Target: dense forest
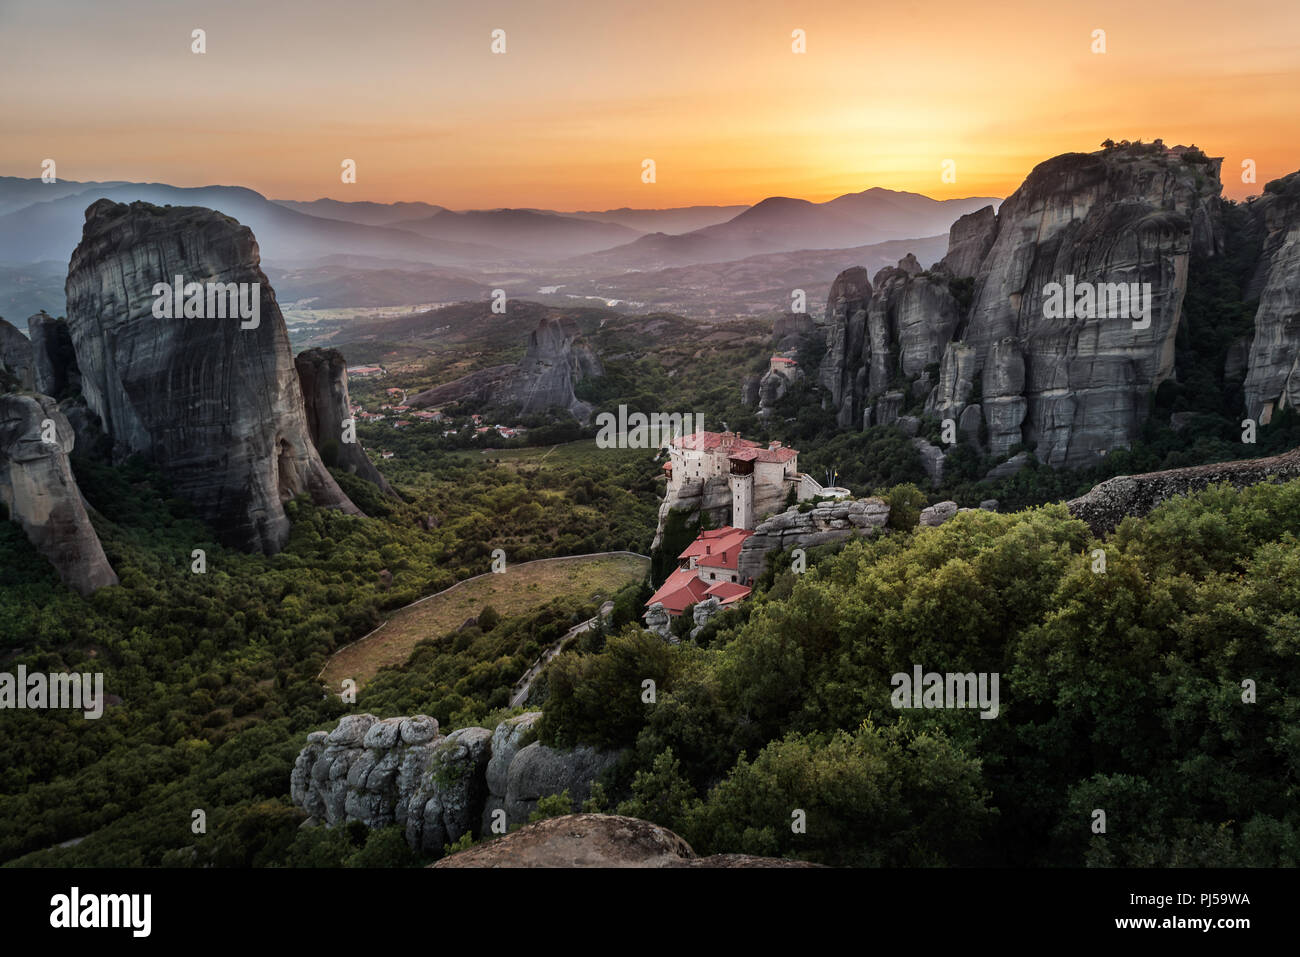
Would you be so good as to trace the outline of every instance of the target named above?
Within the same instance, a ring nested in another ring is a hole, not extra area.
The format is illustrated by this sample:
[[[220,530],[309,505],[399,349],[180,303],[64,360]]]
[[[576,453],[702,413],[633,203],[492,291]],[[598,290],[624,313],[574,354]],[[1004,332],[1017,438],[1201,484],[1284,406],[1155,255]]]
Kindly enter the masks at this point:
[[[763,421],[741,403],[740,380],[765,368],[771,349],[765,324],[699,342],[680,317],[641,317],[624,327],[600,309],[583,318],[603,354],[607,376],[580,384],[578,396],[603,409],[705,411],[709,424],[798,447],[803,470],[891,502],[890,532],[878,540],[813,550],[802,576],[776,555],[751,601],[712,620],[697,637],[671,646],[637,627],[649,582],[633,583],[616,594],[613,621],[582,636],[536,682],[528,707],[545,711],[536,734],[555,747],[581,742],[626,750],[622,761],[596,789],[588,807],[642,816],[676,829],[699,851],[785,854],[833,864],[1272,864],[1300,859],[1297,810],[1300,482],[1179,499],[1099,543],[1057,504],[1111,475],[1276,453],[1300,445],[1300,418],[1285,410],[1249,445],[1240,441],[1240,381],[1224,375],[1225,353],[1248,328],[1254,304],[1242,301],[1251,249],[1244,209],[1227,205],[1228,255],[1192,264],[1175,378],[1157,390],[1143,435],[1087,471],[1057,472],[1034,463],[1009,479],[982,481],[994,460],[959,445],[938,488],[930,486],[909,438],[893,426],[840,432],[816,387],[818,350],[799,354],[807,375]],[[104,672],[110,707],[94,722],[70,712],[7,711],[0,740],[0,862],[13,864],[360,866],[420,864],[395,830],[305,828],[288,798],[289,769],[308,732],[331,727],[343,713],[431,714],[447,729],[503,719],[512,683],[545,646],[596,610],[590,602],[557,599],[505,620],[486,610],[471,627],[425,637],[405,665],[381,671],[351,706],[324,694],[316,677],[330,652],[372,630],[387,612],[488,569],[494,547],[516,560],[624,549],[648,553],[663,485],[655,450],[595,450],[592,426],[538,416],[525,439],[490,444],[443,436],[440,426],[361,426],[363,444],[395,453],[378,464],[402,495],[391,500],[351,474],[334,475],[369,518],[352,518],[293,501],[291,543],[274,558],[228,551],[145,464],[73,463],[120,586],[83,600],[66,589],[13,523],[0,522],[0,650],[5,670]],[[966,711],[900,711],[890,705],[890,676],[921,664],[927,671],[998,672],[1003,696],[997,721]],[[967,506],[996,497],[1003,513],[967,513],[939,529],[913,530],[915,512],[947,497]],[[676,516],[654,566],[657,580],[697,528]],[[378,403],[387,385],[427,386],[427,377],[408,374],[354,386],[354,398]],[[505,330],[467,366],[491,364],[518,349]],[[1105,836],[1088,827],[1096,808],[1109,816]],[[652,707],[639,697],[646,677],[660,689]],[[191,572],[192,550],[206,551],[206,573]],[[435,357],[447,374],[463,372],[452,354]],[[791,832],[793,811],[807,813],[807,834]],[[937,441],[939,422],[923,418],[920,432]],[[1255,682],[1257,700],[1244,702],[1242,681]],[[1106,572],[1094,572],[1096,548],[1105,549]],[[205,832],[192,829],[196,809],[206,812]]]
[[[799,577],[786,570],[750,605],[716,618],[696,641],[669,647],[636,628],[611,636],[600,653],[562,656],[553,667],[540,738],[556,745],[588,740],[631,750],[603,795],[605,808],[649,818],[679,831],[698,851],[791,855],[839,865],[1283,865],[1300,858],[1299,765],[1295,762],[1299,690],[1300,481],[1239,491],[1222,488],[1168,504],[1146,520],[1129,519],[1103,544],[1057,505],[1006,515],[974,511],[940,527],[850,544]],[[936,672],[990,672],[1001,674],[1000,716],[987,721],[971,710],[902,710],[892,707],[890,677],[917,664]],[[634,692],[644,676],[657,680],[658,701],[647,708]],[[807,833],[789,827],[795,808],[807,815]],[[1091,830],[1096,808],[1108,815],[1105,835]],[[1105,572],[1095,571],[1097,548],[1106,551]]]

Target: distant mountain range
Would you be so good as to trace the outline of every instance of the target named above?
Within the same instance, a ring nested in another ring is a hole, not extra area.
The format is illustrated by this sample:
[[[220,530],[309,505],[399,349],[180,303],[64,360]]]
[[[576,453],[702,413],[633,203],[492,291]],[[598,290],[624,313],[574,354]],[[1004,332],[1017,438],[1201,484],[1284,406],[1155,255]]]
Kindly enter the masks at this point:
[[[301,213],[272,202],[250,188],[224,186],[180,188],[163,184],[87,185],[85,189],[42,202],[34,202],[0,217],[0,262],[28,262],[52,259],[66,261],[81,237],[87,207],[101,197],[124,203],[140,200],[159,205],[208,207],[230,216],[253,230],[266,259],[308,259],[339,253],[354,253],[446,264],[492,261],[502,257],[495,249],[428,237],[399,229],[328,219]],[[24,184],[13,192],[26,192],[24,181],[0,180],[0,204],[7,199],[12,183]],[[69,184],[49,184],[52,190]]]
[[[971,198],[940,201],[918,194],[876,189],[844,195],[824,203],[781,197],[768,198],[727,221],[679,235],[655,233],[591,256],[593,263],[630,268],[648,268],[732,261],[755,255],[806,249],[829,249],[862,246],[911,237],[944,234],[955,220],[982,207],[1001,203],[997,198]]]
[[[896,240],[944,235],[957,217],[1000,200],[979,198],[938,201],[918,194],[872,189],[819,203],[783,197],[771,197],[755,205],[565,212],[537,209],[454,210],[422,202],[273,201],[251,189],[233,186],[181,187],[155,183],[59,181],[0,177],[0,308],[19,319],[42,308],[56,315],[64,311],[61,294],[64,265],[81,237],[87,207],[102,197],[125,203],[141,200],[159,205],[208,207],[232,217],[253,230],[272,281],[285,285],[284,301],[313,300],[317,306],[378,306],[443,301],[493,288],[539,287],[600,278],[600,291],[580,294],[620,298],[617,275],[728,263],[765,255],[861,247]]]

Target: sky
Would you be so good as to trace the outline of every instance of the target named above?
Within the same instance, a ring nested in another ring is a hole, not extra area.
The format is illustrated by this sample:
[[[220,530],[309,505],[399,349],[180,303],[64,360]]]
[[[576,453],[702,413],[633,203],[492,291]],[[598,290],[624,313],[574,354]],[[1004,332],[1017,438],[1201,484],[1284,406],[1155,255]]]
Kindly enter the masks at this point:
[[[689,0],[365,0],[113,0],[0,0],[0,175],[38,177],[43,159],[54,158],[59,179],[156,181],[181,186],[244,185],[276,199],[419,200],[455,208],[538,207],[566,210],[748,203],[776,194],[820,201],[877,186],[941,197],[1009,195],[1036,164],[1058,153],[1095,150],[1106,137],[1195,144],[1223,162],[1225,194],[1241,199],[1300,166],[1300,4],[1295,0],[1038,2]],[[341,182],[343,160],[356,162],[356,183]],[[194,29],[205,30],[206,53],[192,53]],[[1254,161],[1257,183],[1242,183],[1242,162]],[[505,53],[492,53],[493,30],[504,30]],[[793,53],[795,30],[803,31],[807,52]],[[642,182],[646,159],[654,160],[654,183]],[[1104,31],[1105,52],[1094,52],[1096,30]]]

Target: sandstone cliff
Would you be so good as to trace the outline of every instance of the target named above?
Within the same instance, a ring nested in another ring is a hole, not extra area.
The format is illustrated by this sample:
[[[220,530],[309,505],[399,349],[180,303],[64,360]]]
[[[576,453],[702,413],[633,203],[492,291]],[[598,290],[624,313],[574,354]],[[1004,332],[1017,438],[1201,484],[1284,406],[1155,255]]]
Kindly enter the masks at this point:
[[[1249,347],[1247,376],[1245,382],[1246,414],[1266,425],[1275,410],[1300,405],[1300,171],[1267,185],[1261,198],[1252,204],[1251,211],[1261,225],[1264,237],[1260,261],[1246,298],[1259,297],[1253,338]]]
[[[374,829],[396,824],[404,826],[408,844],[417,852],[436,855],[465,834],[490,835],[497,820],[508,828],[523,825],[541,797],[568,791],[575,806],[588,798],[591,782],[613,763],[618,754],[582,747],[560,752],[536,742],[521,747],[524,738],[541,713],[532,712],[503,721],[494,731],[483,728],[464,728],[440,736],[437,721],[424,715],[380,720],[369,714],[344,716],[332,732],[312,732],[297,759],[290,780],[290,799],[323,825],[357,820]]]
[[[0,388],[7,376],[10,380],[9,385],[14,389],[32,390],[34,386],[33,354],[31,342],[12,324],[0,317]]]
[[[88,406],[101,420],[117,460],[138,453],[155,463],[229,546],[274,553],[286,543],[290,529],[283,503],[306,492],[317,504],[360,514],[329,474],[312,443],[284,323],[273,292],[260,267],[259,249],[251,231],[221,213],[198,207],[162,208],[139,202],[125,205],[102,199],[88,208],[82,239],[72,256],[66,286],[69,328]],[[244,283],[259,316],[255,328],[239,318],[155,318],[156,283],[173,284],[179,275],[184,283]]]
[[[28,318],[28,327],[33,355],[35,390],[57,399],[63,399],[65,392],[78,392],[81,388],[81,377],[67,322],[50,316],[43,311]]]
[[[1101,536],[1116,528],[1125,516],[1145,516],[1168,499],[1202,490],[1212,484],[1226,482],[1238,488],[1270,481],[1300,478],[1300,448],[1281,455],[1256,459],[1224,462],[1113,478],[1099,484],[1083,496],[1066,503],[1071,514],[1085,522],[1096,535]]]
[[[302,392],[308,428],[313,444],[327,465],[332,465],[354,474],[376,485],[386,494],[395,496],[393,489],[369,459],[352,431],[353,441],[346,441],[344,422],[351,417],[345,359],[338,350],[315,348],[300,353],[294,361]]]
[[[895,400],[905,404],[923,398],[927,410],[960,420],[979,384],[978,414],[987,426],[989,452],[1003,455],[1022,442],[1035,442],[1039,459],[1053,466],[1090,464],[1110,449],[1126,445],[1137,435],[1153,390],[1173,373],[1174,347],[1191,253],[1213,255],[1223,249],[1217,161],[1176,149],[1137,147],[1059,156],[1040,164],[994,216],[990,208],[964,217],[951,228],[949,255],[929,272],[912,258],[879,273],[868,286],[860,269],[846,271],[834,284],[827,312],[827,347],[821,375],[842,427],[890,422]],[[1052,284],[1108,289],[1110,284],[1150,284],[1150,317],[1088,315],[1051,318],[1044,307]],[[882,407],[880,396],[899,397]]]
[[[604,372],[601,362],[574,322],[557,311],[550,310],[530,334],[525,356],[517,366],[503,365],[482,370],[418,393],[407,400],[412,407],[422,408],[467,399],[502,407],[512,406],[524,414],[540,413],[550,409],[565,409],[583,423],[590,417],[591,406],[575,397],[574,386],[584,379],[602,376]]]
[[[713,529],[732,524],[733,508],[729,477],[724,475],[705,479],[697,478],[685,479],[680,482],[675,490],[667,490],[660,503],[656,533],[652,543],[652,550],[660,547],[669,514],[674,511],[682,512],[684,520],[689,524],[699,522],[706,514]]]
[[[67,458],[74,445],[73,430],[52,399],[44,395],[0,395],[0,499],[7,508],[9,518],[22,526],[29,540],[53,565],[63,581],[84,596],[101,587],[119,583],[88,516]]]
[[[530,335],[526,354],[520,365],[518,375],[504,383],[503,401],[517,403],[522,413],[534,413],[557,407],[566,408],[579,420],[586,421],[592,408],[574,397],[573,386],[584,378],[603,376],[603,367],[589,345],[581,337],[575,323],[561,316],[546,316]]]

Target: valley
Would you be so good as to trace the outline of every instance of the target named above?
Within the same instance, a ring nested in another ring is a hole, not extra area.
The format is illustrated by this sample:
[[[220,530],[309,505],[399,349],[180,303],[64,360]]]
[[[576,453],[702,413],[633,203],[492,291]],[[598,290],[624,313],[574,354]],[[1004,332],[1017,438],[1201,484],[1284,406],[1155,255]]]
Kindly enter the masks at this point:
[[[494,840],[492,810],[505,810],[512,829],[561,809],[642,819],[677,833],[698,853],[864,867],[1285,863],[1300,830],[1285,802],[1286,697],[1293,681],[1282,624],[1294,608],[1297,421],[1292,326],[1296,173],[1243,204],[1221,199],[1216,160],[1183,148],[1135,144],[1046,159],[1004,203],[975,200],[861,228],[845,210],[883,199],[877,190],[825,205],[767,201],[734,213],[658,211],[683,232],[618,242],[654,219],[643,210],[605,222],[551,213],[276,204],[244,191],[148,192],[227,204],[216,208],[115,201],[98,187],[6,214],[56,237],[70,200],[88,199],[60,302],[0,339],[8,390],[0,449],[8,521],[0,525],[0,664],[104,674],[104,717],[6,713],[0,777],[0,860],[16,865],[415,866]],[[598,438],[600,421],[690,412],[705,418],[690,438],[724,448],[709,474],[676,479],[689,457]],[[258,300],[230,320],[153,317],[153,273],[244,283]],[[890,674],[1000,675],[985,714],[891,707]],[[1115,847],[1068,831],[1081,806],[1162,794]],[[656,588],[714,558],[735,575],[705,615],[695,599],[657,618]],[[1124,280],[1142,290],[1143,320],[1048,304],[1076,280],[1103,289]],[[1222,704],[1245,667],[1283,691],[1246,717]],[[1185,776],[1186,762],[1220,763],[1249,734],[1222,786]],[[776,825],[792,800],[823,824],[809,839]],[[273,249],[314,252],[293,266],[262,265]],[[210,834],[186,836],[192,808],[210,812]],[[302,222],[325,211],[349,232]],[[757,240],[744,224],[776,219]],[[528,283],[496,296],[505,275]]]

